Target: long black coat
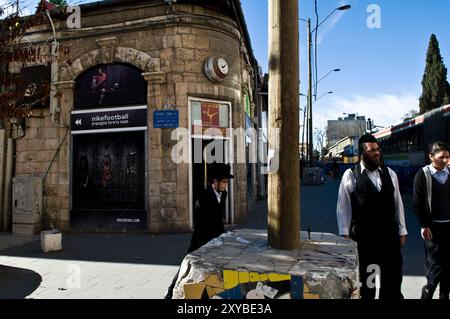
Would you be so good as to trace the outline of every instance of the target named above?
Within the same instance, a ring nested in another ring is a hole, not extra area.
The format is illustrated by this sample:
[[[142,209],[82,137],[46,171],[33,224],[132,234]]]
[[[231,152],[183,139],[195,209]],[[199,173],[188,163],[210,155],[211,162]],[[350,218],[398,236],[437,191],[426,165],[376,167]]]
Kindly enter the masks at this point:
[[[224,220],[225,206],[227,195],[226,191],[221,193],[220,205],[214,191],[210,185],[206,190],[201,193],[195,204],[194,213],[194,231],[191,240],[191,244],[188,250],[188,253],[194,251],[225,232],[223,218]]]

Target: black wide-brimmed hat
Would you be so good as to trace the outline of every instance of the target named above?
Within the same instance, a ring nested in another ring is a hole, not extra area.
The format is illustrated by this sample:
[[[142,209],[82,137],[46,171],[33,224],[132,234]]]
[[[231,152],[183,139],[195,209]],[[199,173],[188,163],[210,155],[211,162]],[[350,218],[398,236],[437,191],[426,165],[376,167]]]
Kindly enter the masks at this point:
[[[377,139],[371,134],[368,133],[360,137],[360,139],[358,141],[358,145],[366,143],[378,143]]]
[[[210,169],[210,173],[212,178],[214,178],[218,180],[234,178],[234,177],[231,173],[231,166],[226,164],[220,163],[212,163]]]

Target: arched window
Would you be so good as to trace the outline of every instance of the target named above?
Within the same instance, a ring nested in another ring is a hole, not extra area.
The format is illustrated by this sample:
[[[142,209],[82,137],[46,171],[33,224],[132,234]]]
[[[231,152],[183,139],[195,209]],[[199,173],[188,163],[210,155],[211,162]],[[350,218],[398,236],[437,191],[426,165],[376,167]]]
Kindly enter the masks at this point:
[[[75,109],[79,109],[120,106],[139,105],[146,105],[147,89],[147,83],[142,76],[142,71],[130,65],[116,63],[110,64],[98,65],[89,69],[81,74],[76,81],[75,99],[74,102]]]

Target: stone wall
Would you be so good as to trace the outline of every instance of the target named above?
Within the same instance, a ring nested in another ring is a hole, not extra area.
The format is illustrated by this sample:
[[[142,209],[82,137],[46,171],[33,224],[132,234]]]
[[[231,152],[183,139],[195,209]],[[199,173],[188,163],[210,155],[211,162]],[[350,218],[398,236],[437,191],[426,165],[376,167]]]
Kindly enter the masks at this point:
[[[43,192],[44,222],[51,222],[63,228],[67,228],[67,222],[69,219],[69,153],[68,149],[70,138],[67,128],[56,127],[51,121],[48,110],[43,110],[42,114],[35,110],[31,116],[26,122],[25,132],[24,136],[16,140],[16,151],[15,176],[45,176]]]

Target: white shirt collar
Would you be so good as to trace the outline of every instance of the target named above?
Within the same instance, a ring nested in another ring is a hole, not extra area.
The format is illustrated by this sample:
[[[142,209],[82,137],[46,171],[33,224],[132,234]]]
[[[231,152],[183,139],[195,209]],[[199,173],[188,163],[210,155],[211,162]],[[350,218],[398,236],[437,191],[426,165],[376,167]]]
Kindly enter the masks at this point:
[[[216,196],[219,203],[220,203],[221,197],[221,193],[217,192],[212,185],[212,188]]]
[[[431,175],[437,174],[436,173],[439,171],[431,164],[429,165],[429,169],[431,173]],[[449,168],[446,166],[443,171],[444,172],[448,174],[450,174]]]
[[[371,171],[368,170],[365,166],[363,161],[360,162],[361,170],[361,174],[365,171],[363,170],[367,170],[369,174]],[[378,169],[381,172],[382,172],[381,165],[377,170],[373,171],[376,172]]]

